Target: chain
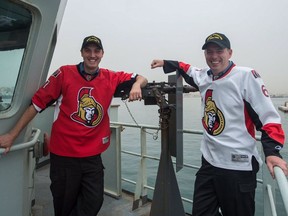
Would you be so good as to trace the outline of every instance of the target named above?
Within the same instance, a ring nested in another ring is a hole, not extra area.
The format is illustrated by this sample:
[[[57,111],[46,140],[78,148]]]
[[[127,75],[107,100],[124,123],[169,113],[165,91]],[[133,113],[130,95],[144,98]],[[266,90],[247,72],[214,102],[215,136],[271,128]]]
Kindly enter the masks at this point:
[[[124,103],[127,109],[127,110],[133,121],[138,127],[140,127],[133,115],[130,109],[127,104],[127,100],[122,100]],[[156,140],[158,139],[158,135],[160,128],[160,123],[159,124],[159,129],[155,130],[157,131],[153,133],[151,132],[149,132],[145,129],[143,129],[144,132],[148,134],[152,135],[153,139]],[[159,121],[160,122],[160,118]]]

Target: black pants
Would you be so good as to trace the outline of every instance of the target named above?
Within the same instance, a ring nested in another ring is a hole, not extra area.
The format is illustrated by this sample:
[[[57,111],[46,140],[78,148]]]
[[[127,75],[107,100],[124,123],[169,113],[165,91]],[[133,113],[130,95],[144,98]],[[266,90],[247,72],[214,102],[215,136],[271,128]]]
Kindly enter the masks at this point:
[[[50,188],[52,192],[55,216],[96,216],[100,209],[103,203],[104,187],[104,174],[102,160],[100,155],[90,157],[80,158],[63,157],[50,153],[50,174],[51,184]]]
[[[255,212],[255,190],[257,185],[256,176],[260,166],[254,157],[252,159],[253,171],[239,171],[223,169],[214,167],[210,164],[202,157],[202,165],[196,175],[196,179],[194,189],[192,216],[221,216],[219,215],[228,216],[253,216]],[[219,213],[219,209],[221,209],[222,214]]]

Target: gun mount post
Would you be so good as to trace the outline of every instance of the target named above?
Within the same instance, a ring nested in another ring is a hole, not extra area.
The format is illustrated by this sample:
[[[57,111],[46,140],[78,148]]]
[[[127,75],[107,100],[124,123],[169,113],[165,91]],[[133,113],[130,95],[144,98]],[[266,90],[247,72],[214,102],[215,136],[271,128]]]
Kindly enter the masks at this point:
[[[168,142],[170,147],[170,154],[176,158],[176,172],[180,171],[183,167],[183,83],[181,75],[177,71],[176,75],[170,75],[168,78],[168,82],[171,83],[176,83],[175,92],[176,93],[172,93],[168,94],[168,103],[174,105],[176,109],[171,109],[171,115],[169,123],[169,138]]]
[[[159,113],[161,120],[161,125],[160,123],[161,131],[161,153],[159,165],[157,175],[151,209],[150,216],[157,216],[161,215],[170,216],[180,216],[185,215],[184,209],[178,185],[172,161],[169,147],[169,121],[171,113],[171,106],[165,101],[165,96],[160,94],[158,90],[153,90],[157,92],[155,95],[158,102],[159,107]]]
[[[168,83],[163,82],[157,83],[155,82],[147,84],[142,90],[142,95],[145,105],[158,105],[159,109],[161,136],[161,152],[159,165],[156,180],[154,193],[151,207],[150,216],[157,216],[161,215],[170,216],[184,216],[185,213],[175,173],[171,157],[172,156],[176,157],[176,171],[179,171],[183,166],[183,93],[187,93],[195,91],[197,90],[193,87],[189,86],[183,86],[181,76],[177,70],[176,76],[173,75],[169,77]],[[116,91],[114,95],[116,97],[122,97],[122,99],[127,99],[131,88],[131,86],[120,86]],[[165,94],[168,94],[168,103],[165,97]]]

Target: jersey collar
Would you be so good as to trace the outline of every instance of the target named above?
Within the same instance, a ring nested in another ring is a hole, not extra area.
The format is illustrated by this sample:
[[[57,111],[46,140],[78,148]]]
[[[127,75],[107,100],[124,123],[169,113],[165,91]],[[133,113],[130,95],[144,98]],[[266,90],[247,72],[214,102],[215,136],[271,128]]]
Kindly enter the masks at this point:
[[[82,76],[87,80],[89,81],[91,80],[97,76],[99,72],[99,68],[98,68],[94,71],[96,72],[90,73],[85,72],[84,68],[84,64],[82,61],[79,65],[79,71]]]
[[[212,71],[210,68],[207,72],[208,76],[212,76],[213,78],[213,80],[219,79],[220,78],[228,72],[234,64],[233,61],[229,61],[229,64],[226,69],[218,74],[219,75],[214,76]]]

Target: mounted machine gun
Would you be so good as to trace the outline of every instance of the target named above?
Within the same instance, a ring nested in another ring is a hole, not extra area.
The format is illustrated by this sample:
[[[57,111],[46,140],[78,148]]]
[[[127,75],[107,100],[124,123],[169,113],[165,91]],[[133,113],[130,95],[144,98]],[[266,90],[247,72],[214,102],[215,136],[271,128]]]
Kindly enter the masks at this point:
[[[151,209],[150,216],[156,216],[160,215],[171,216],[177,215],[181,216],[185,215],[184,209],[172,161],[171,156],[176,157],[176,170],[177,172],[182,169],[183,165],[183,93],[196,92],[195,88],[191,86],[183,86],[181,77],[177,71],[176,75],[172,75],[168,77],[168,82],[156,82],[148,83],[142,90],[142,97],[144,100],[144,105],[159,105],[159,123],[161,131],[161,153],[152,204]],[[123,101],[128,98],[131,87],[122,88],[119,86],[114,96],[117,97],[121,97]],[[166,98],[166,94],[168,94],[168,101]]]

